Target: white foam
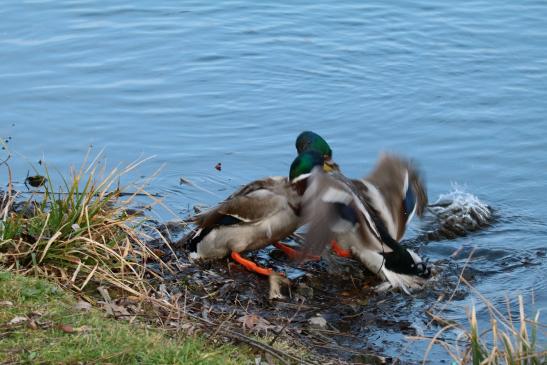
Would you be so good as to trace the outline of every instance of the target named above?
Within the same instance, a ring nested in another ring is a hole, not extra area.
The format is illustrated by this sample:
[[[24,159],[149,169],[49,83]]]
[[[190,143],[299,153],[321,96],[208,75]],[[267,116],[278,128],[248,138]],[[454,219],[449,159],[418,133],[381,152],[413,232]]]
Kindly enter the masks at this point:
[[[441,220],[446,221],[450,220],[450,224],[457,224],[468,229],[474,229],[478,226],[486,224],[490,221],[492,214],[490,207],[476,196],[465,191],[465,187],[457,184],[452,184],[452,191],[447,194],[441,194],[435,203],[430,206],[431,211],[437,215]]]

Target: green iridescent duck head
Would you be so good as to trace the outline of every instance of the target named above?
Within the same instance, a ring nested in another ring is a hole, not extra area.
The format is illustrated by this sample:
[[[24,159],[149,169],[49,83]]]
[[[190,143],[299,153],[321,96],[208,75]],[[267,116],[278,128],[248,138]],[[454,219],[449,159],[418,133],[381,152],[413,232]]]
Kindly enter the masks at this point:
[[[323,169],[327,172],[334,171],[340,171],[339,167],[332,159],[332,150],[328,143],[319,135],[311,131],[305,131],[300,133],[296,140],[296,148],[299,155],[307,151],[315,151],[323,156],[324,161],[324,165]]]
[[[290,167],[290,171],[289,176],[291,182],[296,182],[305,179],[312,172],[313,168],[317,166],[321,167],[324,166],[324,160],[323,156],[319,153],[313,150],[309,150],[302,153],[297,156],[292,163]]]

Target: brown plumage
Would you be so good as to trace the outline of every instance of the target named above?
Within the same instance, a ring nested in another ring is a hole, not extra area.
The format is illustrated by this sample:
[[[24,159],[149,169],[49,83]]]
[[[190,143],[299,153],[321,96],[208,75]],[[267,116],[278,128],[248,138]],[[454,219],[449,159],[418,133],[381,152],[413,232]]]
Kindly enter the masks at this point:
[[[246,185],[215,207],[194,217],[196,229],[183,240],[187,243],[190,250],[198,253],[200,258],[213,258],[222,257],[231,251],[238,252],[257,249],[284,238],[294,232],[300,223],[299,213],[300,197],[288,179],[283,177],[269,177]]]

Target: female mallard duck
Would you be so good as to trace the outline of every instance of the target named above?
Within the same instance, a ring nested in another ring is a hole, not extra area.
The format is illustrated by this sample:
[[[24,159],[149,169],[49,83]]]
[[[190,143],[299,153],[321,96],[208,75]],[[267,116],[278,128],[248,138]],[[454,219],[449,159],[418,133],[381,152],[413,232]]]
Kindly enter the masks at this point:
[[[193,258],[220,258],[230,254],[233,259],[248,269],[263,275],[270,275],[274,273],[272,269],[260,267],[251,261],[240,256],[241,252],[259,249],[284,238],[293,233],[301,224],[301,198],[307,188],[307,179],[315,166],[323,167],[324,163],[323,157],[315,151],[305,151],[296,158],[291,165],[289,178],[283,177],[270,177],[249,183],[233,194],[215,208],[194,217],[194,221],[197,226],[196,230],[185,238]]]
[[[337,243],[332,246],[339,255],[346,256],[352,254],[360,259],[369,270],[388,282],[379,288],[400,288],[409,294],[409,289],[420,287],[431,271],[417,254],[401,246],[398,241],[403,236],[406,226],[414,214],[421,216],[427,204],[427,197],[424,185],[415,166],[410,162],[397,156],[384,154],[373,171],[367,178],[359,180],[350,180],[339,174],[326,174],[314,172],[303,200],[306,214],[310,221],[303,252],[309,253],[320,252],[335,239]]]

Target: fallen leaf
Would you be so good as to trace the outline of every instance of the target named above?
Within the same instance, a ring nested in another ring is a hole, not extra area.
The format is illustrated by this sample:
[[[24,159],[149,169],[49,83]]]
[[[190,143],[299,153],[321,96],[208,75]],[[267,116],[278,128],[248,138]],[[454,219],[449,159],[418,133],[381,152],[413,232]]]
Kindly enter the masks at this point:
[[[26,317],[21,316],[17,316],[8,322],[9,325],[15,325],[24,322],[28,321],[28,318]]]
[[[66,324],[61,324],[60,326],[59,324],[59,329],[64,332],[67,333],[73,333],[75,332],[74,328],[70,325]]]
[[[75,328],[73,328],[74,332],[79,333],[84,333],[91,332],[92,327],[85,325]]]
[[[282,291],[282,285],[290,285],[290,281],[280,274],[275,273],[271,275],[269,275],[269,285],[270,283],[269,298],[270,300],[277,299],[284,299],[284,296],[281,291]]]
[[[244,328],[249,328],[249,329],[253,328],[260,319],[261,317],[258,316],[253,314],[247,314],[249,315],[245,315],[237,319],[240,323],[241,321]]]
[[[33,330],[37,330],[38,329],[38,325],[37,324],[34,320],[30,320],[27,324],[28,327]]]
[[[13,302],[9,301],[5,300],[7,301],[0,301],[0,306],[3,307],[10,307],[14,305]]]
[[[137,296],[130,295],[126,297],[126,300],[130,302],[136,303],[141,302],[141,298]]]
[[[92,307],[91,304],[82,300],[79,300],[74,307],[76,310],[83,311],[89,311],[91,308]]]
[[[194,325],[190,323],[185,323],[180,326],[180,329],[185,331],[188,336],[190,336],[194,335],[198,328]]]
[[[165,252],[160,249],[154,248],[153,247],[152,251],[160,260],[164,255],[165,257]],[[151,259],[155,259],[156,258],[152,256]]]
[[[267,330],[274,328],[275,326],[265,319],[257,315],[253,314],[248,314],[238,318],[238,321],[242,323],[242,328],[250,330],[257,333],[263,331],[267,334]]]
[[[29,313],[28,314],[27,316],[32,319],[39,318],[43,316],[44,314],[41,312],[37,311],[33,311]]]
[[[111,315],[115,317],[122,317],[128,319],[130,319],[130,314],[126,308],[124,306],[118,305],[114,303],[105,303],[104,302],[103,307],[106,311],[108,315]]]
[[[33,322],[41,329],[48,329],[53,327],[56,325],[51,321],[41,321],[37,320]]]
[[[62,331],[69,334],[90,332],[92,327],[85,325],[78,327],[73,327],[72,325],[66,324],[60,324],[56,327]]]

